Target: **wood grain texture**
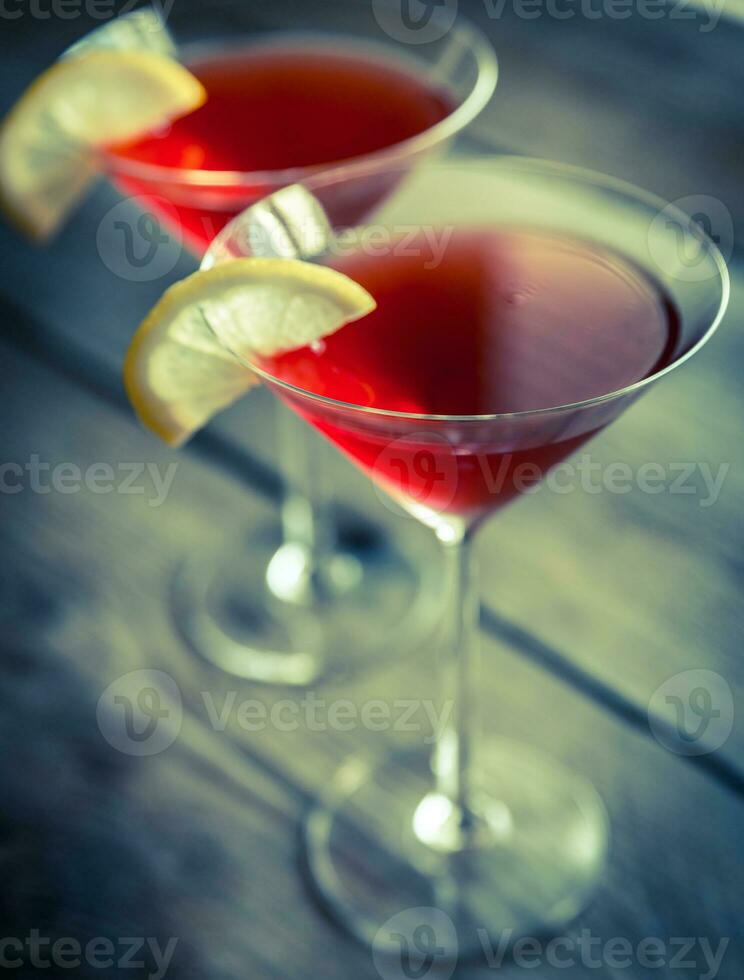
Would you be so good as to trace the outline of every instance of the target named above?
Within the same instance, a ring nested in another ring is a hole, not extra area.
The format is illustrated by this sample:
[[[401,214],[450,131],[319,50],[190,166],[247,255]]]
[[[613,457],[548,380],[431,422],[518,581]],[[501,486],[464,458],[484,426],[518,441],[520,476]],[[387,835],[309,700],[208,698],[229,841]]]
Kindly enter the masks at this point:
[[[119,244],[106,216],[120,201],[104,184],[55,243],[41,254],[0,227],[2,266],[0,329],[13,343],[0,345],[5,411],[0,462],[26,461],[33,452],[46,462],[178,464],[173,487],[163,507],[151,507],[144,495],[82,493],[2,494],[0,597],[0,864],[7,886],[0,901],[0,936],[26,935],[30,927],[76,937],[138,935],[178,939],[170,975],[188,978],[293,977],[376,978],[372,960],[317,912],[297,871],[299,825],[304,810],[347,753],[411,744],[431,734],[422,715],[418,732],[281,729],[276,723],[248,732],[237,709],[248,698],[270,714],[288,695],[234,684],[189,655],[167,618],[165,599],[174,562],[184,552],[217,550],[241,529],[274,518],[278,485],[269,441],[270,407],[263,392],[225,414],[187,453],[174,454],[143,434],[124,411],[118,371],[134,326],[169,282],[194,269],[194,261],[172,242],[172,265],[164,279],[134,283],[117,259]],[[690,367],[645,398],[588,449],[599,462],[731,464],[720,495],[713,506],[701,507],[704,488],[698,478],[695,494],[538,494],[507,511],[485,529],[480,545],[485,612],[483,687],[488,731],[523,738],[587,774],[599,786],[612,815],[615,846],[599,899],[571,930],[589,929],[603,940],[693,936],[730,941],[718,977],[740,980],[744,951],[739,919],[744,735],[739,718],[724,745],[693,763],[658,744],[648,728],[647,705],[658,685],[682,670],[717,671],[740,706],[744,681],[739,653],[742,617],[742,343],[744,279],[737,270],[733,305],[719,337]],[[742,27],[725,22],[706,32],[703,18],[643,20],[520,18],[510,2],[497,17],[482,0],[462,0],[461,7],[487,30],[501,58],[499,95],[462,144],[559,158],[632,179],[668,197],[711,194],[729,210],[741,242],[741,132]],[[106,744],[96,723],[97,700],[111,680],[144,667],[165,671],[177,685],[185,708],[180,735],[169,749],[148,760],[124,756]],[[1,24],[0,111],[4,110],[33,76],[86,28],[85,19],[41,21],[25,17]],[[426,647],[346,683],[315,692],[325,703],[414,700],[442,706],[430,666],[434,650]],[[364,477],[328,456],[340,504],[367,511],[400,537],[420,532],[382,507]],[[571,978],[646,976],[641,967],[620,971],[606,964],[598,969],[572,967]],[[699,976],[706,970],[696,946],[696,967],[655,969],[655,976]],[[228,708],[223,730],[216,730],[209,711]],[[456,976],[483,978],[494,971],[461,967]],[[568,974],[544,965],[532,972],[538,979]]]
[[[258,732],[241,725],[239,706],[246,698],[271,708],[292,695],[234,684],[185,653],[164,615],[163,598],[169,568],[183,546],[206,547],[214,525],[208,514],[259,519],[264,508],[232,481],[183,456],[170,497],[160,509],[129,493],[15,494],[4,501],[3,547],[12,576],[26,596],[6,610],[2,666],[7,700],[3,743],[40,788],[6,783],[11,803],[4,810],[8,866],[27,890],[27,903],[8,912],[16,928],[35,915],[40,895],[56,895],[57,919],[38,921],[57,936],[77,924],[79,936],[130,934],[179,938],[178,975],[240,977],[247,961],[253,977],[300,976],[321,956],[328,976],[376,976],[368,956],[329,926],[311,904],[297,872],[297,831],[303,810],[346,754],[414,744],[431,734],[420,713],[417,731],[340,731],[333,723],[331,705],[341,699],[359,708],[374,698],[393,706],[403,699],[441,703],[430,668],[431,648],[349,684],[317,690],[323,732],[268,723]],[[733,978],[744,961],[734,917],[742,879],[729,857],[739,838],[744,802],[649,738],[638,735],[493,640],[485,641],[482,678],[487,730],[527,740],[594,779],[613,814],[614,843],[609,872],[596,903],[573,927],[603,938],[705,936],[713,943],[731,937],[720,976]],[[70,461],[83,468],[95,462],[143,459],[161,464],[171,456],[115,412],[4,347],[3,370],[18,381],[8,389],[8,405],[25,426],[8,431],[7,458]],[[150,759],[126,757],[103,742],[94,708],[104,687],[122,674],[145,666],[166,671],[180,689],[185,711],[180,735],[171,747]],[[46,596],[51,605],[36,632],[18,646],[32,596]],[[34,876],[22,857],[19,807],[29,814]],[[66,877],[69,859],[92,868],[85,890],[76,892]],[[225,731],[216,730],[209,713],[227,707]],[[574,976],[614,976],[613,971],[577,968]],[[561,971],[547,967],[534,975],[548,977]],[[105,878],[110,898],[98,900]],[[119,847],[115,866],[105,855]],[[463,976],[489,975],[472,967]],[[44,390],[47,412],[36,396]]]

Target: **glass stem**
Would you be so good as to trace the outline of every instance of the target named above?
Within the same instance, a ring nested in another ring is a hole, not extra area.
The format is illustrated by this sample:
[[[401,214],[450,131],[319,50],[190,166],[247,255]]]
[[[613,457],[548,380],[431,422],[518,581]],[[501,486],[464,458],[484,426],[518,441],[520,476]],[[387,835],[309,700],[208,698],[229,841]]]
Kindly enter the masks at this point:
[[[467,836],[474,826],[472,800],[475,765],[473,756],[478,734],[477,705],[479,646],[478,640],[479,594],[473,545],[473,531],[464,526],[449,524],[442,526],[437,533],[443,546],[448,576],[448,607],[445,614],[445,634],[441,652],[441,681],[448,721],[438,737],[433,761],[437,795],[449,801],[460,833]]]
[[[334,535],[324,475],[322,445],[312,437],[306,424],[284,405],[276,406],[276,429],[279,457],[285,489],[281,509],[282,541],[299,554],[303,554],[309,570],[314,569],[322,556],[332,551],[334,544]]]
[[[300,431],[299,422],[285,406],[279,403],[275,408],[278,459],[281,467],[284,487],[281,510],[282,540],[284,544],[296,545],[307,551],[313,551],[315,536],[315,515],[313,506],[307,493],[308,483],[309,455],[305,441],[305,433]]]

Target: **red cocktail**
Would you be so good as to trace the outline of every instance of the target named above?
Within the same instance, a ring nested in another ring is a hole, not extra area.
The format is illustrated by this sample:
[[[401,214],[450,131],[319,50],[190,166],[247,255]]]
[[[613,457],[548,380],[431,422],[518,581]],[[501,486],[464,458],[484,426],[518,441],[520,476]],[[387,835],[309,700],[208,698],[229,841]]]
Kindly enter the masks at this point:
[[[205,57],[185,58],[191,70],[205,86],[209,97],[202,108],[176,121],[169,129],[112,151],[111,167],[120,186],[130,194],[163,197],[175,207],[188,243],[200,255],[229,219],[248,204],[287,182],[276,174],[302,169],[309,172],[343,164],[409,142],[437,126],[457,108],[451,93],[414,66],[357,44],[357,53],[336,41],[317,40],[292,43],[278,41],[228,49]],[[351,225],[363,217],[390,188],[380,174],[365,179],[329,214],[335,225]],[[199,171],[202,179],[213,179],[213,185],[198,206],[183,194],[181,175],[191,171]],[[246,174],[238,186],[220,177],[220,172]]]
[[[447,708],[432,755],[425,740],[370,767],[363,759],[349,760],[306,822],[307,857],[317,887],[341,921],[380,956],[401,954],[404,941],[432,951],[433,963],[482,950],[485,937],[533,936],[557,929],[581,909],[602,874],[608,827],[601,802],[585,779],[523,744],[481,735],[477,723],[481,688],[476,669],[479,598],[471,544],[483,518],[534,485],[550,468],[620,415],[644,390],[698,351],[718,326],[728,299],[728,277],[722,257],[692,219],[675,208],[618,181],[560,165],[504,157],[420,168],[400,184],[372,225],[331,248],[325,260],[357,279],[375,296],[378,309],[311,348],[249,362],[278,396],[322,432],[415,516],[436,530],[447,574],[442,692]]]
[[[276,378],[334,400],[386,411],[433,416],[480,416],[531,411],[584,401],[630,385],[665,366],[678,340],[678,320],[672,304],[660,286],[620,256],[580,241],[532,232],[430,228],[428,234],[391,241],[386,255],[354,254],[332,264],[366,287],[377,300],[378,309],[359,323],[327,339],[319,350],[305,348],[265,363],[266,370]],[[543,445],[490,445],[486,439],[474,445],[454,421],[433,431],[411,432],[396,440],[360,424],[340,425],[333,415],[306,402],[299,406],[304,416],[387,489],[433,511],[450,513],[471,520],[505,504],[590,437],[591,431]],[[439,241],[441,255],[432,249]]]
[[[293,2],[253,4],[234,0],[216,0],[194,12],[174,6],[166,22],[178,56],[204,83],[208,96],[203,108],[128,146],[110,147],[105,160],[110,178],[207,264],[220,259],[207,247],[230,219],[261,198],[289,184],[337,175],[344,180],[316,190],[335,228],[351,226],[370,215],[422,157],[444,147],[488,103],[496,82],[496,60],[488,41],[464,19],[447,20],[448,12],[432,10],[427,44],[411,44],[383,26],[401,12],[395,0],[326,0],[321,4]],[[288,413],[278,414],[278,455],[286,492],[280,529],[258,528],[237,556],[187,562],[173,594],[177,627],[195,650],[224,670],[257,681],[305,685],[324,673],[354,670],[389,651],[388,635],[407,636],[416,644],[439,610],[420,583],[427,573],[409,541],[393,543],[374,525],[357,520],[342,528],[314,474],[316,450]]]

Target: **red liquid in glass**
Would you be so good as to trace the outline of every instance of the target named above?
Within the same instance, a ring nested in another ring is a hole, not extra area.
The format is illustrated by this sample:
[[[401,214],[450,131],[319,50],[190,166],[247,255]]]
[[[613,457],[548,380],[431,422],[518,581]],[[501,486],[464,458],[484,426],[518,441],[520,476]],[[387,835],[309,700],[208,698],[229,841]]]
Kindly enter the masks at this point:
[[[201,254],[217,232],[244,207],[281,186],[276,180],[258,175],[255,181],[236,187],[218,185],[210,191],[194,190],[181,182],[177,170],[264,172],[300,167],[318,167],[372,153],[417,136],[445,118],[454,108],[447,93],[436,88],[420,74],[361,49],[347,52],[328,42],[308,39],[306,46],[274,44],[234,50],[187,63],[204,85],[209,96],[203,107],[173,123],[168,129],[112,151],[112,171],[119,185],[130,194],[154,195],[166,199],[176,210],[189,243]],[[339,224],[353,224],[383,196],[390,182],[369,177],[343,205],[341,214],[330,216]],[[174,168],[173,177],[125,175],[117,168],[117,159]],[[166,221],[173,220],[168,210],[161,211]]]
[[[440,230],[441,260],[423,235],[385,257],[357,254],[332,263],[371,291],[379,306],[371,315],[327,338],[317,350],[306,348],[265,362],[273,376],[332,399],[387,410],[434,415],[475,415],[532,411],[578,402],[618,390],[655,372],[671,359],[677,334],[676,317],[666,297],[652,281],[618,256],[585,243],[540,233],[510,230]],[[540,477],[521,465],[531,463],[542,475],[593,435],[596,429],[563,439],[554,419],[549,435],[539,416],[508,431],[503,423],[398,422],[324,410],[320,403],[290,398],[295,407],[380,483],[432,509],[477,518],[512,499]]]

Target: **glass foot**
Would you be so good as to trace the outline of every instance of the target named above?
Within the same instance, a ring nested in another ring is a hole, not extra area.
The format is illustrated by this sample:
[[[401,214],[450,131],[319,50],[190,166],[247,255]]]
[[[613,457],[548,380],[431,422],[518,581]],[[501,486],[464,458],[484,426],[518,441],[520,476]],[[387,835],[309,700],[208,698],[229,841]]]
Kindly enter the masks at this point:
[[[309,686],[323,676],[350,674],[422,643],[436,624],[441,604],[440,564],[428,535],[406,537],[405,547],[394,547],[388,536],[372,525],[339,526],[337,549],[317,568],[310,568],[303,551],[281,543],[278,526],[259,527],[230,555],[221,551],[211,560],[201,557],[183,562],[174,579],[171,600],[173,618],[181,635],[195,652],[226,673],[252,681],[278,685]]]
[[[479,748],[480,774],[473,787],[474,827],[466,842],[449,834],[452,814],[445,799],[431,791],[433,781],[429,750],[401,753],[376,766],[352,758],[339,770],[328,795],[311,810],[305,822],[306,857],[313,887],[328,910],[358,939],[372,948],[375,960],[407,958],[400,976],[427,975],[417,972],[428,957],[432,963],[492,957],[502,953],[518,938],[552,933],[575,917],[587,903],[602,874],[608,845],[608,823],[604,807],[590,782],[526,745],[495,739]]]

